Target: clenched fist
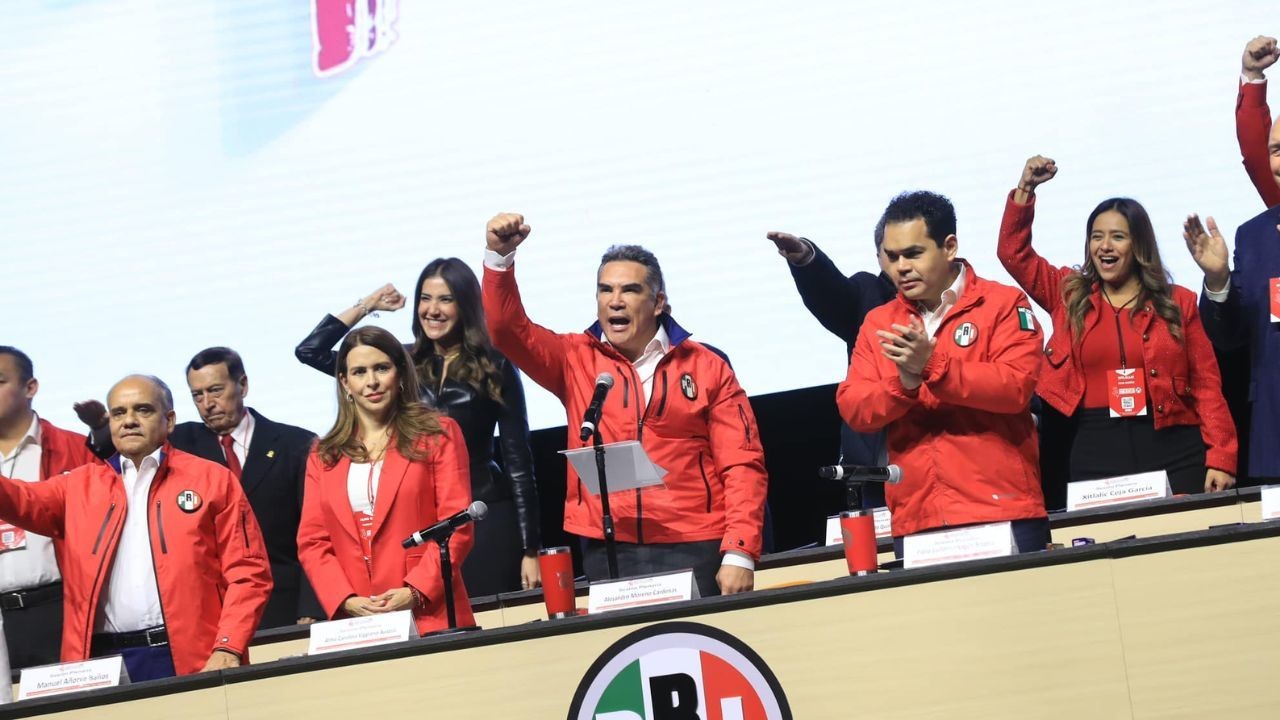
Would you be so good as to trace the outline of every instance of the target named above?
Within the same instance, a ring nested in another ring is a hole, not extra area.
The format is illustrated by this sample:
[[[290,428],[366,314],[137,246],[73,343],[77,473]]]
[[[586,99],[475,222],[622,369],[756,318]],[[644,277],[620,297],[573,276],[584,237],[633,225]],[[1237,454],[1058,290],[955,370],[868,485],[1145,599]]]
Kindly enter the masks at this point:
[[[1242,57],[1242,74],[1252,80],[1260,80],[1264,78],[1263,72],[1275,63],[1280,57],[1280,47],[1278,47],[1276,38],[1265,36],[1257,36],[1247,44]]]
[[[512,213],[501,213],[492,218],[486,225],[486,242],[488,249],[505,256],[515,250],[530,234],[531,228],[525,224],[523,215]]]

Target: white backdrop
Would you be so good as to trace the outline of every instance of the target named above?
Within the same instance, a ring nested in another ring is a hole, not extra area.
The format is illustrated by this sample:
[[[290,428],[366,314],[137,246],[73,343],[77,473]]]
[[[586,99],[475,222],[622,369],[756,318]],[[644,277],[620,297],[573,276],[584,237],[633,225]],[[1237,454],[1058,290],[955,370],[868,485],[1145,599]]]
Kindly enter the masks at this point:
[[[101,396],[118,376],[135,371],[158,374],[176,388],[181,419],[194,419],[181,370],[195,350],[224,343],[243,352],[251,380],[250,402],[272,418],[324,431],[333,418],[332,380],[296,363],[292,348],[327,311],[338,311],[388,280],[407,293],[426,260],[456,254],[480,268],[483,223],[496,211],[522,211],[534,229],[518,268],[530,316],[557,331],[579,331],[594,318],[594,267],[607,244],[638,241],[658,253],[679,322],[730,354],[746,390],[758,394],[837,381],[845,375],[843,345],[809,318],[765,232],[782,229],[815,239],[846,272],[875,268],[871,230],[887,199],[903,189],[928,188],[950,195],[958,209],[961,250],[984,275],[1007,280],[993,253],[1004,197],[1031,153],[1055,156],[1062,171],[1041,193],[1037,247],[1063,265],[1082,260],[1085,217],[1104,196],[1133,195],[1149,207],[1175,280],[1198,288],[1198,276],[1181,243],[1180,222],[1188,212],[1212,213],[1229,229],[1263,209],[1239,164],[1232,120],[1241,51],[1249,37],[1274,31],[1274,2],[1009,3],[1004,1],[886,3],[651,0],[641,4],[572,0],[435,3],[401,0],[393,44],[341,72],[320,78],[313,69],[313,6],[303,0],[50,0],[7,4],[5,61],[0,67],[0,233],[5,312],[0,341],[31,353],[42,385],[36,409],[55,422],[74,427],[73,400]],[[549,394],[529,388],[534,427],[564,423],[563,411]],[[408,310],[374,320],[409,340]]]

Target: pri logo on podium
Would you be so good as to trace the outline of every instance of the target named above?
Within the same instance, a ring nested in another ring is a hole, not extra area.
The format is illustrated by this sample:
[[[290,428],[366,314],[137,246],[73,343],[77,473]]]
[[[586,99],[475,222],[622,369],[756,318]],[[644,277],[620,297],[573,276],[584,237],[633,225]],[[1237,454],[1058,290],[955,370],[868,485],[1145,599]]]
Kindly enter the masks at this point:
[[[696,623],[676,622],[651,625],[629,634],[609,647],[592,665],[576,690],[568,716],[569,720],[792,720],[791,711],[777,678],[759,656],[740,640],[716,628]]]

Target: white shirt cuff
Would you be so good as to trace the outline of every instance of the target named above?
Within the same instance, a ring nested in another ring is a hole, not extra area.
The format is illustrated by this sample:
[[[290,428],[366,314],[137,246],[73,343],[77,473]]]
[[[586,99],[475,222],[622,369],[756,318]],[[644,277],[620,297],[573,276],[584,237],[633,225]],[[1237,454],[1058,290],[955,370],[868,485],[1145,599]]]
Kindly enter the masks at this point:
[[[515,249],[506,255],[502,255],[486,247],[483,263],[485,267],[498,271],[507,271],[514,263]]]
[[[1266,78],[1256,79],[1251,79],[1247,77],[1242,73],[1240,79],[1242,84],[1263,84],[1267,82]]]
[[[1204,295],[1214,302],[1219,303],[1225,302],[1228,298],[1231,287],[1230,277],[1228,278],[1226,284],[1221,290],[1217,291],[1210,290],[1206,284],[1202,284]]]
[[[754,571],[755,567],[754,560],[749,556],[736,550],[729,550],[724,553],[722,560],[722,566],[732,566]]]

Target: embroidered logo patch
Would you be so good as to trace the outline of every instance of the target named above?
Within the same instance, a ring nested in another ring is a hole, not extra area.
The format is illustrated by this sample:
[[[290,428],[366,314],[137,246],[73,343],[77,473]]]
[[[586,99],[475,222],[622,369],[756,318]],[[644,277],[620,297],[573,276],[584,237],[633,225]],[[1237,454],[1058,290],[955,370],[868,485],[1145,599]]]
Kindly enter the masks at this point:
[[[196,511],[201,507],[203,502],[201,497],[194,490],[184,490],[177,495],[177,504],[180,509],[187,513],[192,513]]]
[[[967,347],[973,344],[978,338],[978,329],[972,322],[965,322],[954,331],[953,338],[956,344],[961,347]]]
[[[680,388],[685,397],[691,401],[697,399],[697,386],[691,374],[685,372],[680,379]]]
[[[1035,328],[1035,321],[1033,312],[1028,308],[1017,308],[1019,326],[1022,331],[1034,332]]]

